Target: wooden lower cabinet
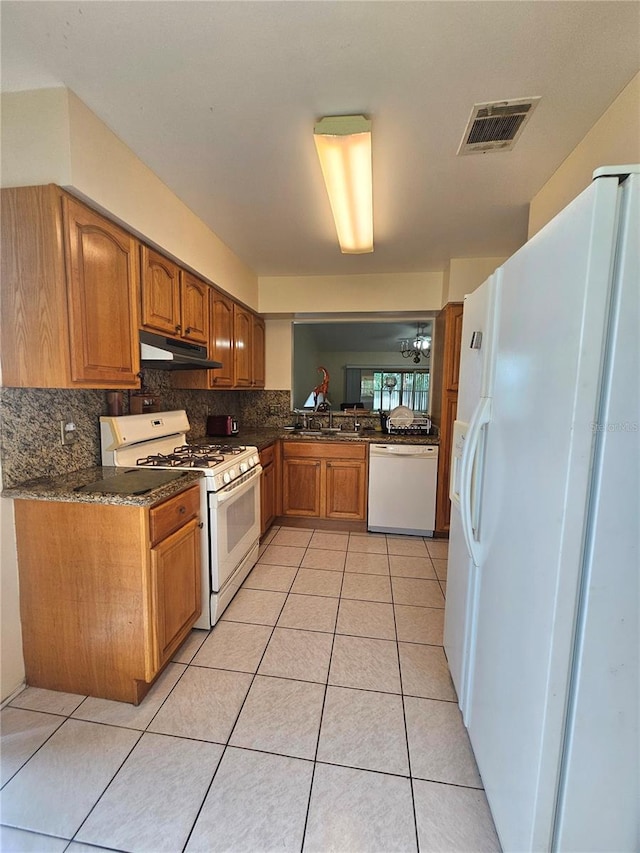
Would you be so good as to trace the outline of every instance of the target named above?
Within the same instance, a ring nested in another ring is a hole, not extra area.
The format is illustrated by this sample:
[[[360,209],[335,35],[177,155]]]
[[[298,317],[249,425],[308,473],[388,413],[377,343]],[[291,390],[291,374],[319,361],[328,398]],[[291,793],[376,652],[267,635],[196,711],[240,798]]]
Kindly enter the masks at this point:
[[[194,519],[154,547],[151,552],[151,580],[155,618],[153,622],[154,632],[154,659],[158,669],[166,664],[200,614],[201,605],[200,592],[200,571],[194,572],[194,567],[199,565],[199,521]]]
[[[280,441],[275,443],[260,451],[260,463],[263,469],[261,483],[261,536],[267,531],[281,511],[280,506]]]
[[[283,460],[283,516],[294,516],[321,517],[323,514],[321,510],[321,468],[322,464],[320,460],[304,458],[287,458],[287,447]]]
[[[353,519],[364,520],[366,503],[366,463],[361,461],[339,460],[330,460],[325,463],[326,488],[325,501],[325,513],[327,518],[340,519]]]
[[[15,500],[15,513],[20,586],[20,604],[27,685],[138,704],[171,656],[185,638],[200,613],[200,572],[199,485],[195,485],[154,507],[44,501]]]
[[[308,517],[364,521],[366,517],[367,462],[367,448],[365,444],[329,442],[305,442],[283,441],[282,515],[293,517]]]

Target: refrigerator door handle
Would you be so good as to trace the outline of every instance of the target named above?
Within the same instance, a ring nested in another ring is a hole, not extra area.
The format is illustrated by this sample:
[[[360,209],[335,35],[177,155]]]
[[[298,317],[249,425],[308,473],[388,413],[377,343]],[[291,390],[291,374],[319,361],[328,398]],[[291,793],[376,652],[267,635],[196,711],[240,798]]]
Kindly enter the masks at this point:
[[[474,467],[483,427],[489,423],[491,412],[491,398],[481,398],[471,418],[463,452],[460,462],[460,507],[462,527],[465,540],[469,553],[475,565],[480,565],[480,549],[475,528],[478,524],[477,509],[474,505],[474,497],[480,494],[481,483],[474,479]]]

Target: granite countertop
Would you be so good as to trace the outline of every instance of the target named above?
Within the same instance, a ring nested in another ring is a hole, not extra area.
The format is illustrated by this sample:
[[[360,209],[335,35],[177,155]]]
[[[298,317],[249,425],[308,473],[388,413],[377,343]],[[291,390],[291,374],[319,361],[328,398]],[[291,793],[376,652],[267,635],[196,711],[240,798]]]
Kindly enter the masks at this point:
[[[241,445],[255,446],[261,450],[280,439],[286,440],[315,441],[325,442],[330,441],[375,443],[428,444],[439,444],[439,436],[412,435],[414,436],[390,435],[376,430],[364,431],[358,435],[346,435],[337,433],[318,435],[300,435],[300,430],[286,430],[281,427],[276,428],[253,428],[241,429],[237,435],[224,437],[205,437],[193,442],[198,443],[224,442],[234,446]]]
[[[98,481],[121,477],[132,470],[143,471],[152,480],[157,473],[159,481],[164,471],[151,471],[147,469],[135,469],[97,466],[57,476],[38,478],[4,490],[1,496],[17,499],[70,502],[112,505],[125,505],[145,507],[154,505],[167,499],[198,482],[201,476],[200,472],[186,470],[180,478],[152,488],[143,494],[124,493],[118,494],[103,494],[96,492],[79,492],[74,490]]]

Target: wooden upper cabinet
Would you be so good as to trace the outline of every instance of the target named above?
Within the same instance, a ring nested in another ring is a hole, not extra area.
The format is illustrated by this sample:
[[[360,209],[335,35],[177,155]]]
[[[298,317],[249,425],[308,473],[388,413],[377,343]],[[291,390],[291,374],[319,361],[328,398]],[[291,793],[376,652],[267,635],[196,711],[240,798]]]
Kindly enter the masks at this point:
[[[234,303],[233,313],[234,333],[234,386],[239,387],[248,387],[252,386],[253,363],[251,346],[252,338],[253,316],[249,311],[238,304]]]
[[[180,317],[180,270],[177,265],[152,249],[142,245],[141,250],[142,271],[141,286],[141,305],[142,313],[141,322],[143,327],[174,337],[181,337],[182,327]]]
[[[252,315],[252,338],[251,342],[252,356],[252,386],[258,388],[264,388],[265,384],[265,324],[263,319],[255,315]]]
[[[446,309],[448,313],[446,321],[445,342],[445,386],[448,391],[458,391],[458,384],[460,365],[461,339],[462,331],[463,305],[459,303],[451,303]]]
[[[265,383],[265,325],[261,318],[220,291],[212,287],[210,297],[210,311],[209,358],[222,364],[221,368],[205,371],[177,371],[172,378],[174,387],[206,389],[261,388]]]
[[[209,352],[211,359],[221,363],[223,368],[209,371],[210,386],[214,388],[227,387],[232,387],[234,383],[234,365],[233,346],[234,324],[234,303],[230,298],[218,291],[214,290],[211,296],[211,339]]]
[[[138,244],[135,238],[52,185],[2,190],[2,270],[0,314],[3,340],[2,355],[3,381],[6,386],[57,388],[139,388],[139,358],[137,296],[139,276]]]
[[[180,284],[180,296],[182,335],[183,338],[194,342],[206,345],[209,343],[209,286],[204,282],[189,272],[182,270]]]
[[[70,317],[71,373],[73,382],[87,383],[95,382],[128,386],[136,382],[139,360],[139,348],[137,324],[132,309],[132,296],[136,291],[138,274],[137,261],[137,242],[129,234],[73,200],[65,197],[62,202],[67,244],[68,268],[68,297]]]

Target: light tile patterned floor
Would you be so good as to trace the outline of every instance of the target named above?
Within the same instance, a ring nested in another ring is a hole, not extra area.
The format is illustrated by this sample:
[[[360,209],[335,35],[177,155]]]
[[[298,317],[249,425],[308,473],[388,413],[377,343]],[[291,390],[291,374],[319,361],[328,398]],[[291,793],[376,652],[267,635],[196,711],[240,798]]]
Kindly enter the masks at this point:
[[[499,845],[448,671],[442,643],[447,544],[422,538],[274,528],[263,543],[258,563],[212,633],[194,630],[140,706],[28,688],[2,710],[2,850],[47,853],[107,850],[156,853],[184,851],[298,851],[384,853],[391,851],[499,851]]]

